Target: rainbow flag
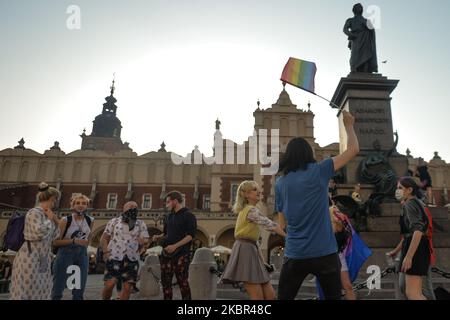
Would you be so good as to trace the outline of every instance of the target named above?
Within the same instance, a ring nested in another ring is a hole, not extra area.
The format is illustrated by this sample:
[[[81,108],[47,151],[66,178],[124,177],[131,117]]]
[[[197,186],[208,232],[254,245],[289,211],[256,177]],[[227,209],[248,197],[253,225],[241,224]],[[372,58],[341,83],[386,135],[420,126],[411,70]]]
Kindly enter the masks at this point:
[[[280,80],[287,83],[309,92],[314,93],[315,87],[315,76],[317,69],[315,63],[290,57],[284,68],[282,75]]]

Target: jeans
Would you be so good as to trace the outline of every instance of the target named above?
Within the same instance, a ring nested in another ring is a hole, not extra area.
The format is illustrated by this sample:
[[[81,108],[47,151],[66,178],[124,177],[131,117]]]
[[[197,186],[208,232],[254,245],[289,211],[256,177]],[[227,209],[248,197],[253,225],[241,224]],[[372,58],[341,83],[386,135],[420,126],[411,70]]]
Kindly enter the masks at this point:
[[[81,284],[80,289],[72,289],[72,300],[83,300],[83,297],[87,279],[89,263],[88,261],[87,248],[82,246],[71,244],[71,245],[60,247],[53,265],[53,279],[52,300],[61,300],[66,284],[67,279],[71,274],[67,274],[67,268],[72,265],[76,265],[80,268]]]
[[[328,300],[341,300],[341,267],[337,253],[317,258],[305,259],[293,259],[285,257],[280,275],[278,293],[278,300],[294,300],[304,280],[309,273],[316,276],[323,290],[325,299]]]

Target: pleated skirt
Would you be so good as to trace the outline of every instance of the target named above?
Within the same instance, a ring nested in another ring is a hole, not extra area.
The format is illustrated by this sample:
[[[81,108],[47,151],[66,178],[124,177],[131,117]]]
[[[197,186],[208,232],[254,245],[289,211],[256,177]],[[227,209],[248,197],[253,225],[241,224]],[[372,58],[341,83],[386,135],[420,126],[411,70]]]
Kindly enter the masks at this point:
[[[263,284],[270,281],[270,275],[266,269],[263,261],[262,261],[258,252],[258,248],[255,244],[237,239],[233,246],[231,254],[221,279],[221,281],[226,280],[236,282],[247,282],[257,284]]]

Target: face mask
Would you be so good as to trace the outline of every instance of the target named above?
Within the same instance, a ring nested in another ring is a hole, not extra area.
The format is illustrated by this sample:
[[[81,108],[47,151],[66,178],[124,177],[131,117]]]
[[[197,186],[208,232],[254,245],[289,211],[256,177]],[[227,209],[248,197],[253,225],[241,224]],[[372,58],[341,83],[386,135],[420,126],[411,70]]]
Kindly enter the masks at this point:
[[[75,209],[76,210],[74,210],[77,215],[80,216],[84,215],[86,211],[79,211]]]
[[[401,189],[397,189],[395,193],[395,196],[398,201],[402,201],[404,197],[404,191]]]
[[[129,229],[132,230],[134,227],[137,219],[138,209],[136,208],[132,208],[126,211],[127,212],[122,213],[122,221],[128,224],[129,225]]]

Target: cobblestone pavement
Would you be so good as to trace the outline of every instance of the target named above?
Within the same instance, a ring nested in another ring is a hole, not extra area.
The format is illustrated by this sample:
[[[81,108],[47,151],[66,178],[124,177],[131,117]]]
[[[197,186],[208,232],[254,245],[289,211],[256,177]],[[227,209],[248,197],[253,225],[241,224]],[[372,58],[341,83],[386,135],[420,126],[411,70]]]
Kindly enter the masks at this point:
[[[89,274],[88,277],[84,296],[86,300],[101,300],[101,295],[103,287],[103,275],[99,274]],[[178,286],[174,286],[173,290],[173,294],[174,300],[181,300],[181,295]],[[71,292],[66,289],[63,296],[63,300],[71,300]],[[9,300],[10,296],[8,292],[8,294],[0,294],[0,300]],[[159,297],[154,297],[149,300],[163,300],[162,291],[160,291]],[[139,295],[134,293],[131,297],[132,300],[139,300]],[[112,299],[116,299],[116,291],[114,290]],[[138,285],[139,288],[139,282]]]

